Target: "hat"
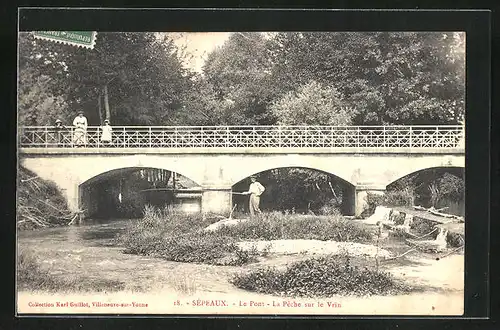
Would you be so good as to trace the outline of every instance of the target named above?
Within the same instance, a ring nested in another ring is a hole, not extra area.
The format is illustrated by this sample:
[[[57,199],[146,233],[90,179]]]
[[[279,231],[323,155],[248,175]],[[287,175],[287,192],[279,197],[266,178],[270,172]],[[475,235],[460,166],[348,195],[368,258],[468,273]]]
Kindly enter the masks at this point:
[[[253,178],[254,179],[258,178],[254,175],[251,175],[250,178],[251,180]]]
[[[110,120],[106,119],[105,118],[104,123],[109,123],[109,121]]]
[[[58,119],[54,122],[57,123],[61,123],[63,122],[59,119]]]

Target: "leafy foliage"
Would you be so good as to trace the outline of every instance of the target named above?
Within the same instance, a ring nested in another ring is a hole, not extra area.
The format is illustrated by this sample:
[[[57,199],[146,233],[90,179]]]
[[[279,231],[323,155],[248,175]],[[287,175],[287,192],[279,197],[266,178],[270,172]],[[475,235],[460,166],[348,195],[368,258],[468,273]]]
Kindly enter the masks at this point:
[[[180,109],[180,105],[184,92],[191,89],[190,73],[183,68],[172,40],[158,38],[152,33],[99,33],[93,50],[84,49],[35,39],[29,33],[20,33],[20,71],[22,77],[27,69],[35,80],[45,76],[50,77],[52,84],[52,91],[55,97],[62,97],[71,107],[73,115],[80,110],[85,111],[90,123],[100,124],[102,118],[98,116],[97,98],[102,96],[104,86],[108,87],[109,95],[110,113],[114,124],[137,124],[152,125],[167,124],[171,114]],[[19,100],[22,102],[35,86],[27,83],[20,91]],[[25,111],[33,111],[33,108],[26,108]]]
[[[270,294],[277,294],[287,296],[322,297],[328,297],[334,295],[348,295],[365,296],[377,294],[394,294],[411,291],[409,287],[396,281],[389,273],[374,270],[367,267],[363,268],[351,265],[349,256],[344,259],[337,256],[328,256],[317,258],[312,258],[290,264],[285,270],[279,270],[275,268],[261,268],[245,274],[236,274],[231,283],[238,287],[247,290]]]
[[[233,33],[222,46],[209,53],[203,68],[204,76],[217,99],[223,103],[222,111],[224,115],[221,124],[243,125],[248,124],[267,124],[272,123],[272,118],[267,111],[267,105],[272,98],[270,86],[272,82],[270,74],[270,65],[267,48],[268,40],[260,33]]]
[[[342,33],[280,33],[276,36],[272,50],[273,66],[273,77],[282,90],[290,91],[311,80],[315,80],[327,86],[333,87],[343,94],[356,110],[355,124],[378,124],[391,123],[398,124],[457,123],[464,115],[465,59],[464,34],[453,33],[389,32],[346,32]]]
[[[368,230],[340,216],[308,216],[292,214],[285,214],[278,212],[262,213],[258,218],[247,220],[234,225],[221,227],[215,232],[218,234],[238,239],[261,240],[296,239],[330,240],[339,241],[366,241],[371,239],[371,232]]]
[[[234,238],[202,231],[207,224],[198,216],[192,216],[166,209],[162,211],[149,206],[145,208],[144,218],[138,221],[135,225],[128,228],[117,240],[125,247],[124,253],[154,256],[173,261],[182,262],[205,263],[219,265],[239,265],[253,261],[255,257],[248,251],[243,251],[235,245]]]
[[[342,199],[348,184],[336,176],[319,171],[306,168],[290,167],[288,168],[279,168],[259,173],[259,181],[266,187],[266,191],[261,197],[261,205],[262,209],[276,210],[294,212],[302,212],[307,213],[312,212],[319,214],[326,211],[326,206],[330,208],[329,212],[333,212],[332,209],[338,209],[342,207]],[[248,189],[248,182],[244,180],[234,185],[234,191],[240,191]],[[239,205],[246,205],[248,197],[244,196],[234,196],[233,201]]]
[[[347,107],[341,94],[335,88],[325,88],[315,81],[312,81],[298,88],[297,92],[289,92],[270,106],[270,110],[277,119],[277,123],[281,125],[316,125],[320,123],[323,125],[349,125],[351,121],[353,110]]]
[[[70,118],[67,104],[64,98],[53,94],[54,82],[49,76],[43,75],[37,76],[32,68],[20,71],[19,79],[19,93],[22,97],[19,98],[18,107],[18,121],[26,125],[40,126],[53,124],[57,118],[68,122]]]

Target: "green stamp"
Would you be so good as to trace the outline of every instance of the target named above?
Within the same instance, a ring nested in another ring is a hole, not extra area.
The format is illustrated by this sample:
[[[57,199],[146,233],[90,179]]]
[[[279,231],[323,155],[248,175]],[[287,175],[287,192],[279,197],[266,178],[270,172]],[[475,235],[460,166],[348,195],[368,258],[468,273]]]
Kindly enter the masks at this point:
[[[94,47],[97,33],[90,31],[37,31],[33,33],[35,38],[39,39],[52,41],[71,45],[93,49]]]

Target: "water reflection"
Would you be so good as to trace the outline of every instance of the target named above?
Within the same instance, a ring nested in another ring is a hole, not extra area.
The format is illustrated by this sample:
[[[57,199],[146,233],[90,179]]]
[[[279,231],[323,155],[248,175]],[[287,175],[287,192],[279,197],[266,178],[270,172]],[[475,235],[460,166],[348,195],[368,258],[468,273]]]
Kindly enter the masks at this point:
[[[31,231],[22,231],[18,233],[18,238],[25,241],[35,240],[40,243],[49,242],[53,243],[58,242],[80,242],[86,245],[96,246],[110,246],[115,245],[115,239],[120,233],[124,231],[129,224],[136,220],[124,219],[105,220],[99,219],[87,219],[84,224],[78,225],[74,225],[65,227],[49,228]]]

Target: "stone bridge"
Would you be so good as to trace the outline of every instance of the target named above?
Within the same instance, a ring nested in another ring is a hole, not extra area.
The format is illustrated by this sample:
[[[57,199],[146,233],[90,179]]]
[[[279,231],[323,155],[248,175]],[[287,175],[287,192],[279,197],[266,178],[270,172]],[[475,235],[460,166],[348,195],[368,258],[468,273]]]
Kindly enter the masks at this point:
[[[409,174],[426,169],[441,167],[465,167],[464,137],[462,126],[393,126],[337,127],[315,126],[206,127],[113,127],[113,140],[111,145],[101,143],[99,127],[89,127],[84,141],[76,141],[72,127],[62,132],[50,127],[20,127],[20,164],[44,179],[52,181],[64,192],[70,207],[75,210],[86,205],[85,189],[94,182],[128,169],[155,168],[176,172],[196,182],[202,189],[202,212],[229,213],[232,203],[232,186],[251,175],[271,169],[287,167],[299,167],[312,169],[335,175],[345,183],[346,189],[345,213],[358,216],[365,207],[365,197],[368,192],[383,192],[389,184]]]

